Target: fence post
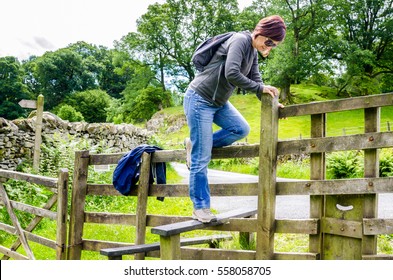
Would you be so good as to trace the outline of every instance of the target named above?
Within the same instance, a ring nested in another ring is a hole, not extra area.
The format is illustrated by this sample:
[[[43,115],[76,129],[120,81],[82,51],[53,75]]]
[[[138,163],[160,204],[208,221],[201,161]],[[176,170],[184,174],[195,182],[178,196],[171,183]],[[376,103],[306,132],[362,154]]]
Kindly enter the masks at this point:
[[[325,153],[310,153],[310,180],[321,180],[325,179],[326,170],[325,167]],[[326,114],[315,114],[311,116],[311,137],[313,138],[326,136]],[[321,195],[320,196],[312,195],[310,197],[310,218],[315,218],[321,220],[324,214],[325,197]],[[309,236],[309,251],[313,253],[322,254],[323,252],[323,235],[320,231],[319,233]]]
[[[44,107],[44,95],[40,94],[37,99],[37,108],[36,119],[35,140],[34,148],[33,161],[33,169],[37,171],[39,170],[40,152],[41,152],[40,145],[41,147],[42,138],[41,140],[42,128],[43,111]]]
[[[67,234],[68,200],[68,169],[61,169],[58,176],[58,189],[57,212],[57,233],[56,242],[57,246],[56,250],[57,260],[65,260],[67,256],[66,253],[66,240]]]
[[[364,152],[364,178],[370,178],[379,177],[379,156],[378,149],[365,149]],[[364,113],[365,127],[365,133],[374,132],[380,132],[380,108],[367,108]],[[364,195],[363,218],[377,218],[378,200],[376,194],[368,194]],[[372,255],[377,254],[377,236],[369,236],[363,235],[362,250],[362,255]]]
[[[87,180],[89,160],[89,151],[76,151],[75,154],[74,172],[73,179],[72,197],[70,214],[69,237],[69,244],[67,254],[67,259],[75,260],[79,260],[81,257],[81,253],[83,245],[83,241],[82,237],[83,235],[84,213],[85,202],[87,187]]]
[[[140,172],[140,176],[138,188],[138,198],[136,214],[136,234],[135,245],[145,244],[146,231],[147,205],[149,186],[151,155],[148,153],[143,153],[142,158],[142,162]],[[135,260],[143,260],[145,257],[145,253],[139,253],[135,255]]]
[[[262,94],[261,103],[261,120],[260,135],[259,158],[259,171],[258,194],[258,213],[256,255],[256,259],[274,259],[274,243],[275,221],[276,181],[277,140],[278,138],[278,97],[274,98],[267,94]]]

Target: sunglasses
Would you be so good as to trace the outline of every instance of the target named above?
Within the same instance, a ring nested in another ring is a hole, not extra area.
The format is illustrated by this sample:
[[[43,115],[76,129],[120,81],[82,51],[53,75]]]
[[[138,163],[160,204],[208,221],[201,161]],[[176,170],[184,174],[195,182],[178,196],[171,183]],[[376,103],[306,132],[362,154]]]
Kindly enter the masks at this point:
[[[276,45],[271,39],[268,39],[264,42],[265,46],[274,48],[277,47],[277,43]]]

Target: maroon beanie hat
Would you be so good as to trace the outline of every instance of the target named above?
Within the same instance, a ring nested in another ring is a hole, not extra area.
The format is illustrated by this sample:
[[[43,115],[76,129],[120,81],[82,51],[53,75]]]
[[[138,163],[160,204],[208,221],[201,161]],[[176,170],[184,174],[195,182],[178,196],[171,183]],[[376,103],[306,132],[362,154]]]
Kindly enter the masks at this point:
[[[275,41],[281,41],[285,38],[286,32],[286,26],[283,20],[280,16],[276,15],[274,15],[261,19],[259,22],[256,26],[254,32],[255,35],[261,35],[269,38]]]

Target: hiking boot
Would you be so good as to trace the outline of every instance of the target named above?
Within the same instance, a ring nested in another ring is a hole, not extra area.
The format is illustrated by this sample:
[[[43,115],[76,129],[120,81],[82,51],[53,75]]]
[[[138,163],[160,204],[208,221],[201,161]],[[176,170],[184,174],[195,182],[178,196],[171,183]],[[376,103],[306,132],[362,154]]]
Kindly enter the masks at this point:
[[[213,214],[209,208],[206,208],[202,209],[194,209],[193,212],[193,216],[192,214],[193,219],[197,220],[203,223],[208,223],[217,221],[217,219],[215,215]]]
[[[188,169],[189,171],[191,167],[191,150],[192,146],[190,138],[186,138],[184,141],[185,148],[186,152],[186,165]]]

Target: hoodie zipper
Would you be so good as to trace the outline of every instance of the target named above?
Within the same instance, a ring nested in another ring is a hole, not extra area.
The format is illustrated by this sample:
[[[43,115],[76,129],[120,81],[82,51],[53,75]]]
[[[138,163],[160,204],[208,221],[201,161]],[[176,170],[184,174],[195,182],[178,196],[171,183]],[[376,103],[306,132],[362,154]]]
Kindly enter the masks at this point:
[[[213,95],[212,100],[215,101],[218,88],[221,74],[223,63],[221,63],[219,70],[217,82],[215,90]]]

